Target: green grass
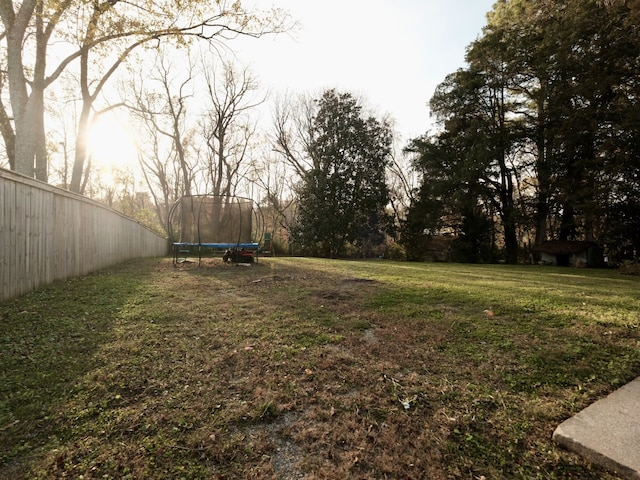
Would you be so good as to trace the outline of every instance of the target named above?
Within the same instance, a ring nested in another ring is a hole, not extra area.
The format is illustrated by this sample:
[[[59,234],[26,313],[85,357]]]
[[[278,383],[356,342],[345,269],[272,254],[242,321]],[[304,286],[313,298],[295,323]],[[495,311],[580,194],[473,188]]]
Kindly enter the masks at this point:
[[[640,279],[612,271],[542,267],[399,263],[384,261],[338,261],[292,258],[263,259],[251,268],[222,265],[221,261],[175,268],[167,258],[132,262],[79,279],[58,283],[0,306],[0,478],[482,478],[614,479],[609,474],[552,444],[551,433],[560,422],[640,374]]]

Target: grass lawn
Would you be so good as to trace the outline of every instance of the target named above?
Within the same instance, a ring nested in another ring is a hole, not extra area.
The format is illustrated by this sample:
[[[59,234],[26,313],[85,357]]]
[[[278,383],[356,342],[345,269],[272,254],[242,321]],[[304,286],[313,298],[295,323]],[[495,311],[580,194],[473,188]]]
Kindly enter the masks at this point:
[[[263,258],[253,267],[223,265],[220,259],[174,268],[171,259],[141,260],[44,288],[15,300],[0,304],[0,478],[206,479],[611,479],[615,477],[552,444],[551,437],[556,425],[640,374],[640,277],[623,276],[614,271],[525,266],[392,263],[388,261],[344,261],[294,258]]]

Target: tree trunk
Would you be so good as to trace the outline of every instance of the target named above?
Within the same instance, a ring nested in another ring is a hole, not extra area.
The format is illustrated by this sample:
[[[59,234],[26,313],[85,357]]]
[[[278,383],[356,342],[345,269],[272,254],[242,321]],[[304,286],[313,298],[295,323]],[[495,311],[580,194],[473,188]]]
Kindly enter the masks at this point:
[[[538,184],[536,210],[534,214],[535,226],[535,246],[539,245],[547,240],[547,224],[550,211],[549,207],[550,185],[550,174],[548,166],[548,142],[546,136],[546,131],[544,124],[546,121],[546,112],[544,106],[544,96],[538,100],[538,107],[536,141],[537,154],[536,169]]]
[[[46,137],[44,119],[44,93],[43,89],[39,89],[36,93],[35,89],[32,93],[31,98],[33,105],[33,126],[34,144],[35,166],[35,178],[44,182],[48,182],[48,156],[46,144]]]
[[[88,146],[87,141],[90,129],[90,103],[83,102],[83,106],[78,123],[78,130],[76,138],[76,149],[70,185],[69,187],[72,192],[83,193],[83,179],[86,175],[85,170],[85,165],[88,153]]]
[[[17,20],[8,26],[3,13],[3,19],[7,33],[7,72],[9,83],[9,90],[15,127],[15,153],[14,167],[16,172],[33,177],[33,155],[34,149],[30,126],[27,118],[28,94],[26,81],[24,74],[22,56],[22,44],[27,24],[22,25]],[[35,0],[31,0],[31,10],[32,12],[35,5]],[[21,8],[21,12],[26,8],[26,1]]]
[[[515,210],[512,199],[505,199],[506,204],[503,204],[503,216],[502,220],[504,233],[505,251],[505,261],[510,264],[516,264],[518,260],[518,242],[515,215]]]
[[[13,2],[6,0],[0,0],[0,11],[6,34],[7,76],[9,83],[9,92],[14,119],[15,137],[15,146],[7,145],[12,151],[8,153],[9,157],[14,156],[13,165],[14,171],[32,177],[36,171],[34,167],[34,159],[37,153],[39,160],[38,171],[38,178],[46,180],[46,153],[44,139],[44,75],[46,60],[46,39],[39,23],[36,40],[37,48],[35,55],[34,72],[34,79],[31,83],[32,92],[29,96],[23,61],[23,46],[26,30],[38,4],[38,0],[24,0],[20,6],[18,12],[14,11]]]
[[[45,33],[43,23],[43,2],[38,2],[36,9],[36,54],[32,85],[32,91],[30,101],[33,106],[33,111],[29,113],[33,114],[33,121],[32,126],[34,138],[35,174],[36,178],[44,182],[48,182],[48,160],[44,116],[44,93],[46,86],[45,82],[47,55],[47,45],[49,36]]]
[[[34,177],[34,157],[37,142],[33,125],[37,123],[38,118],[37,114],[34,110],[33,102],[27,101],[20,113],[14,115],[16,128],[15,163],[15,171],[32,178]]]
[[[15,170],[15,133],[8,114],[3,105],[0,105],[0,130],[5,145],[7,157],[9,162],[9,167],[11,170]]]

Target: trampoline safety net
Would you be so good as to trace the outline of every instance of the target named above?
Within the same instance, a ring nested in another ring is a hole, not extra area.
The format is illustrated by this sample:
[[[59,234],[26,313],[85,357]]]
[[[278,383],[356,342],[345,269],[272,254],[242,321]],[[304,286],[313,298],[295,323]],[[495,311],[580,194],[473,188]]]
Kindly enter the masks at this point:
[[[230,197],[202,197],[193,196],[181,198],[179,207],[180,229],[179,241],[183,243],[197,244],[218,243],[247,243],[252,241],[252,230],[253,204],[252,200]]]

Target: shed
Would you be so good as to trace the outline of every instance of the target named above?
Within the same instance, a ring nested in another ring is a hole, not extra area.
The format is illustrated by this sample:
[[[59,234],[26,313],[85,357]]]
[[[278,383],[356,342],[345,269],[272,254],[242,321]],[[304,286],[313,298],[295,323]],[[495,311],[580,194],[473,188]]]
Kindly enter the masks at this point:
[[[587,267],[601,267],[605,264],[602,250],[596,242],[588,241],[569,241],[551,240],[534,247],[534,251],[540,255],[540,263],[544,264],[562,266]]]

